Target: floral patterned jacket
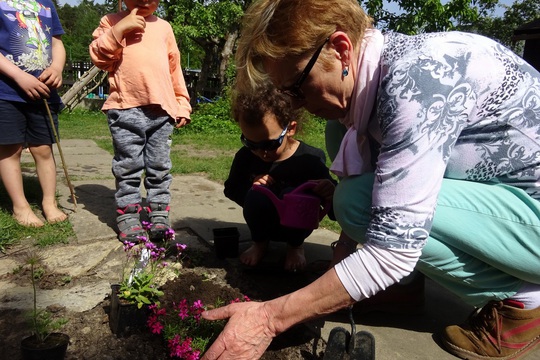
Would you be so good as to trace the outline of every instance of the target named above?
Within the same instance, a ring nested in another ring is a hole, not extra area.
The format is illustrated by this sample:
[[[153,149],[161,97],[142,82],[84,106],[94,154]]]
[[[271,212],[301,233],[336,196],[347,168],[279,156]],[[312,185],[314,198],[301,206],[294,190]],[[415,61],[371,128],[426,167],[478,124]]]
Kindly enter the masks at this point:
[[[442,179],[447,178],[482,182],[503,183],[521,188],[534,198],[540,200],[539,184],[540,174],[540,73],[505,47],[485,37],[466,33],[450,32],[408,36],[396,33],[386,34],[381,63],[381,84],[378,94],[376,118],[378,126],[370,126],[371,135],[379,146],[376,162],[376,178],[373,202],[376,222],[382,223],[389,215],[403,225],[392,230],[383,229],[384,237],[378,226],[369,227],[374,239],[381,239],[387,246],[421,246],[429,231]],[[400,238],[412,233],[417,235],[409,239],[406,245],[402,241],[392,242],[392,237]],[[425,232],[409,230],[423,228]]]
[[[364,247],[335,267],[339,277],[353,298],[360,300],[387,287],[412,271],[428,238],[443,178],[492,183],[502,183],[521,188],[534,199],[540,200],[540,73],[508,49],[489,39],[478,35],[458,32],[446,32],[409,36],[397,33],[385,33],[380,62],[377,100],[367,127],[375,179],[372,195],[372,216],[367,232]]]

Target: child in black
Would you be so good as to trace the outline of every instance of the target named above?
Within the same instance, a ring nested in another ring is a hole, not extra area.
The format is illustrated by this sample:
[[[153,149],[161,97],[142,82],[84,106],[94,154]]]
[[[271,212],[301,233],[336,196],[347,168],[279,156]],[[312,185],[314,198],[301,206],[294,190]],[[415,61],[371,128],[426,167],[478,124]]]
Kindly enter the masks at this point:
[[[239,256],[242,263],[252,266],[258,264],[264,255],[270,240],[287,242],[287,253],[284,266],[286,270],[292,271],[304,269],[306,262],[303,246],[304,240],[311,234],[312,230],[291,228],[280,225],[279,215],[272,201],[264,194],[251,190],[252,185],[265,185],[279,198],[308,181],[317,181],[317,185],[312,191],[324,200],[331,203],[336,183],[325,164],[325,155],[322,150],[306,144],[293,138],[296,132],[302,111],[293,109],[288,98],[277,92],[275,88],[269,86],[261,88],[257,93],[236,96],[233,102],[233,114],[242,131],[241,141],[245,145],[235,155],[228,178],[225,183],[224,195],[243,207],[244,217],[249,228],[254,244]]]

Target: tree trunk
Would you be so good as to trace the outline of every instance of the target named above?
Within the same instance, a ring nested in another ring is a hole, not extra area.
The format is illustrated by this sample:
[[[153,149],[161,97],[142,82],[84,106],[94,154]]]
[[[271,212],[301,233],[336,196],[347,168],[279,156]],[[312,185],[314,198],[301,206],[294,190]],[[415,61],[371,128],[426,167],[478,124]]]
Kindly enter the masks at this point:
[[[205,96],[204,90],[208,87],[208,78],[211,73],[212,69],[212,61],[214,57],[215,51],[215,45],[211,43],[207,43],[204,50],[205,55],[202,64],[198,79],[196,85],[194,97],[191,101],[192,106],[197,105],[197,98],[201,96]]]
[[[219,73],[219,77],[220,89],[227,85],[227,70],[231,61],[233,57],[234,46],[238,37],[238,32],[236,29],[235,31],[228,33],[225,40],[221,54]]]

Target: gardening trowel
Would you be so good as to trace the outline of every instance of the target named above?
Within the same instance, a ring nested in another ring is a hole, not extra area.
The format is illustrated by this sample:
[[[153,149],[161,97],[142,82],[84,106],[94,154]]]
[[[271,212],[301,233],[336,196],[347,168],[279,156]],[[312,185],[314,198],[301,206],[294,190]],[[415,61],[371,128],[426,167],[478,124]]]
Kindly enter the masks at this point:
[[[342,327],[337,327],[331,330],[324,355],[323,360],[375,360],[375,340],[372,334],[366,331],[361,331],[357,333],[355,325],[351,306],[349,309],[349,316],[351,327],[351,333]]]
[[[141,251],[140,257],[138,261],[135,265],[130,274],[128,281],[128,285],[132,285],[131,284],[134,278],[135,277],[148,265],[150,258],[150,254],[151,256],[150,250],[145,247],[143,247]]]

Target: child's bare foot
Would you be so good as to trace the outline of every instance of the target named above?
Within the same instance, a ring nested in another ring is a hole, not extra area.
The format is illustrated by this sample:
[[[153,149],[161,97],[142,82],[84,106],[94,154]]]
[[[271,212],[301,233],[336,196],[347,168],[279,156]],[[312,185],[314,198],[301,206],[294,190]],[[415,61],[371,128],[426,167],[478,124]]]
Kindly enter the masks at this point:
[[[289,245],[287,247],[287,252],[284,266],[285,270],[294,272],[298,270],[303,270],[306,265],[306,260],[303,245],[297,247],[293,247]]]
[[[44,226],[44,225],[43,221],[38,218],[34,213],[31,208],[30,208],[20,211],[16,211],[14,210],[13,214],[13,218],[21,225],[27,227],[40,227]]]
[[[66,214],[62,211],[55,205],[53,206],[43,206],[43,213],[47,221],[47,222],[52,224],[64,221],[68,218],[68,215]]]
[[[268,246],[268,242],[256,242],[246,250],[240,255],[240,261],[244,264],[250,266],[254,266],[258,264],[264,256],[266,252]]]

